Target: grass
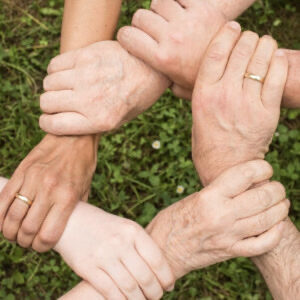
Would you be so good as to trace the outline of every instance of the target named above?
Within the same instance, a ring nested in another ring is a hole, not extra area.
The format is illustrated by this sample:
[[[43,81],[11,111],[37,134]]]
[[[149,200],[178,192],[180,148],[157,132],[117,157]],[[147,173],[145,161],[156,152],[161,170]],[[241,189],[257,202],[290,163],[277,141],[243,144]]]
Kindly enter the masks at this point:
[[[190,104],[173,96],[170,92],[166,92],[157,104],[134,121],[102,139],[98,156],[98,166],[92,185],[91,202],[113,213],[136,220],[144,225],[162,208],[201,188],[191,161],[190,135],[191,123]],[[8,177],[31,149],[39,142],[43,135],[38,126],[39,107],[38,102],[39,95],[42,91],[41,85],[49,59],[58,53],[59,39],[63,0],[44,0],[0,0],[0,129],[0,174]],[[41,299],[55,299],[80,281],[54,252],[39,255],[29,250],[22,249],[0,238],[0,299],[10,300]],[[177,282],[174,292],[166,294],[164,299],[206,299],[271,299],[263,279],[248,259],[240,258],[192,273]],[[274,178],[283,182],[292,201],[291,216],[300,229],[300,188],[299,184],[300,164],[300,112],[283,110],[279,126],[267,158],[272,164],[275,170]],[[300,14],[296,10],[297,0],[287,0],[269,1],[265,0],[258,2],[239,19],[244,29],[250,29],[262,34],[272,34],[282,47],[300,49],[299,31],[300,27],[299,20]],[[123,5],[120,26],[129,23],[133,12],[139,7],[149,5],[149,1],[127,1]],[[179,197],[175,192],[178,184],[185,186],[184,194]],[[154,140],[161,140],[161,147],[158,151],[150,147]]]

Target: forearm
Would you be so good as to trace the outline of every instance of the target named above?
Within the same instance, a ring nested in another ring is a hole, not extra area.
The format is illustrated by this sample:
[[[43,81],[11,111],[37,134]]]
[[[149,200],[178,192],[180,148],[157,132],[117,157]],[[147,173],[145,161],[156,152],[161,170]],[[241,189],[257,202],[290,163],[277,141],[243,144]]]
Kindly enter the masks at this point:
[[[112,39],[117,23],[120,11],[122,0],[88,0],[88,6],[85,0],[66,0],[65,4],[62,28],[61,37],[61,53],[83,47],[99,41]]]
[[[213,5],[221,11],[225,16],[228,20],[233,20],[236,18],[252,5],[256,0],[209,0],[211,3]]]
[[[290,220],[287,220],[285,226],[285,235],[278,246],[272,251],[260,256],[252,258],[253,261],[259,269],[263,276],[275,300],[295,299],[299,299],[300,295],[300,233]]]

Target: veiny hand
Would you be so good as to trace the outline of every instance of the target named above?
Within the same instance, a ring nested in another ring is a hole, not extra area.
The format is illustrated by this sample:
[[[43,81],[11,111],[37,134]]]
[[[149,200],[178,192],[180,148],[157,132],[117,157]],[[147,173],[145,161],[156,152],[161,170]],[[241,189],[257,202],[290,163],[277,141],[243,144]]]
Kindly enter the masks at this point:
[[[189,95],[189,90],[193,89],[200,63],[205,52],[210,42],[225,22],[225,18],[222,13],[210,4],[209,1],[189,0],[153,0],[151,4],[151,10],[140,9],[135,14],[132,21],[132,26],[122,27],[118,33],[118,39],[122,46],[135,56],[141,59],[151,66],[169,77],[175,84],[173,90],[176,95],[181,96]]]
[[[95,138],[91,137],[58,137],[47,135],[28,155],[22,162],[14,173],[11,179],[0,194],[0,228],[5,238],[11,241],[17,241],[19,245],[25,248],[32,246],[34,250],[41,252],[47,251],[55,245],[62,233],[69,217],[78,201],[82,199],[87,200],[91,181],[96,165],[96,146]],[[30,209],[27,204],[15,198],[16,192],[34,201]]]
[[[170,83],[164,76],[158,73],[130,54],[120,46],[118,42],[108,41],[96,43],[87,47],[60,55],[53,59],[48,68],[49,75],[44,79],[44,88],[46,92],[40,97],[40,105],[44,113],[40,119],[40,127],[47,132],[58,135],[75,135],[99,133],[115,129],[144,111],[152,105],[161,95]]]
[[[270,182],[249,190],[252,185],[263,182],[272,176],[272,168],[267,162],[258,160],[241,164],[229,169],[203,190],[190,196],[176,203],[162,211],[156,216],[147,228],[148,233],[163,251],[177,279],[193,270],[198,269],[239,256],[254,256],[262,254],[274,248],[279,242],[282,236],[283,220],[287,217],[289,208],[289,201],[285,199],[285,189],[279,182]]]
[[[167,262],[159,248],[142,227],[132,221],[109,214],[91,205],[82,202],[77,205],[60,240],[54,249],[59,252],[70,267],[82,278],[87,281],[106,299],[130,299],[134,300],[143,299],[160,299],[163,293],[163,289],[169,289],[174,283],[174,276]]]
[[[206,185],[221,172],[234,164],[245,161],[256,159],[263,159],[277,126],[280,113],[280,106],[288,70],[288,63],[283,50],[277,50],[277,44],[271,37],[265,36],[259,39],[258,35],[252,32],[244,32],[240,37],[240,30],[232,28],[228,23],[220,32],[210,45],[200,67],[192,101],[193,125],[193,136],[192,140],[193,160],[202,182]],[[247,71],[266,79],[264,83],[243,77]]]

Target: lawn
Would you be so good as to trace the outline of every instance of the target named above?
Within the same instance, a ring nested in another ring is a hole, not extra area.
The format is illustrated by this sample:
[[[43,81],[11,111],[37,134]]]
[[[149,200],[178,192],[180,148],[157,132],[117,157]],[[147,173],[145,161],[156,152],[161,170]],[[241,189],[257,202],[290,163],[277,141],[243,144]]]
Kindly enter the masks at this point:
[[[159,210],[201,188],[191,160],[190,136],[191,132],[191,118],[190,103],[176,98],[168,90],[152,108],[135,120],[103,138],[99,149],[97,170],[93,181],[90,202],[112,213],[138,221],[141,225],[146,225]],[[0,139],[0,175],[9,177],[28,152],[40,141],[44,134],[38,127],[39,107],[38,99],[42,89],[42,82],[49,60],[58,53],[61,20],[63,9],[63,0],[0,0]],[[0,237],[0,299],[10,300],[37,299],[55,299],[76,284],[80,280],[64,263],[56,253],[52,252],[41,255],[9,243]],[[239,258],[203,270],[192,273],[177,282],[175,290],[165,295],[164,299],[272,299],[262,278],[249,259]],[[300,111],[282,110],[281,119],[267,158],[275,170],[274,178],[281,181],[287,188],[288,196],[292,200],[291,217],[300,230]],[[296,9],[297,0],[265,0],[258,2],[238,19],[245,29],[250,29],[262,34],[270,34],[277,39],[281,47],[296,49],[300,49],[300,13]],[[128,0],[124,2],[119,26],[130,23],[131,16],[138,7],[148,7],[150,0],[137,1]],[[160,149],[151,148],[154,140],[159,140],[161,144]],[[179,195],[176,191],[178,185],[182,185],[185,189],[183,194]]]

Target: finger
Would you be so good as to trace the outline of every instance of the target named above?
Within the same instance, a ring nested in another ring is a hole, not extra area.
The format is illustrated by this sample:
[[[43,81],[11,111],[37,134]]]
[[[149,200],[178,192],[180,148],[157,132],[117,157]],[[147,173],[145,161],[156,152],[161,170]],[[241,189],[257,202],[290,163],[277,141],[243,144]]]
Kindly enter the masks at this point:
[[[191,100],[192,98],[192,90],[184,88],[181,87],[176,84],[174,84],[171,89],[172,89],[172,91],[176,97],[181,98],[187,100]]]
[[[58,300],[80,300],[84,299],[95,300],[105,300],[105,299],[92,285],[85,281],[82,281],[64,295],[59,298]]]
[[[39,231],[51,207],[51,202],[46,198],[49,194],[48,195],[43,191],[39,191],[37,194],[32,206],[25,217],[21,225],[20,229],[18,233],[17,240],[19,245],[24,248],[27,248],[31,246],[35,237]]]
[[[268,71],[272,57],[274,52],[277,48],[277,44],[275,40],[270,36],[264,36],[259,40],[258,45],[252,58],[249,64],[247,69],[247,73],[257,75],[264,79]],[[261,99],[262,83],[248,78],[244,78],[244,85],[243,83],[244,90],[247,95],[251,95],[251,98]]]
[[[51,60],[48,66],[47,71],[49,75],[53,73],[71,69],[74,68],[75,64],[76,58],[79,52],[80,51],[76,50],[74,51],[70,51],[59,55],[51,59]]]
[[[17,198],[15,198],[8,210],[4,220],[3,227],[3,233],[4,237],[11,241],[15,241],[17,237],[17,234],[22,222],[30,207],[27,203]],[[35,200],[36,190],[33,184],[34,182],[33,178],[33,174],[28,173],[21,188],[17,193],[27,198],[31,201]]]
[[[120,261],[110,261],[104,266],[102,266],[102,268],[113,280],[122,292],[127,298],[128,299],[137,299],[144,300],[146,299],[143,294],[138,285],[136,280],[124,266]]]
[[[247,238],[259,235],[266,231],[270,229],[276,224],[285,219],[288,215],[289,208],[290,204],[289,200],[284,200],[265,211],[257,215],[237,221],[235,227],[237,228],[236,231],[239,237],[243,238]]]
[[[133,17],[132,21],[132,25],[138,28],[144,32],[158,42],[164,34],[166,26],[169,25],[167,21],[157,14],[149,10],[144,9],[140,9],[138,10],[137,10]]]
[[[136,57],[142,60],[148,64],[156,69],[159,69],[156,59],[157,54],[159,49],[158,44],[154,39],[141,30],[137,28],[129,26],[125,26],[119,30],[118,35],[117,33],[117,38],[121,45],[129,52]]]
[[[126,299],[118,287],[108,274],[106,273],[102,270],[98,268],[95,270],[87,270],[87,274],[89,274],[88,278],[84,278],[106,299],[115,300],[126,300]]]
[[[223,173],[214,181],[207,187],[212,189],[217,188],[220,192],[220,193],[228,197],[236,196],[245,191],[254,184],[267,180],[271,178],[273,174],[273,170],[269,163],[263,160],[254,160],[234,166]]]
[[[263,87],[262,94],[262,98],[263,104],[267,109],[279,111],[285,85],[287,79],[288,69],[288,61],[286,56],[283,50],[277,50],[274,55],[267,75]]]
[[[132,251],[127,252],[121,260],[125,267],[136,280],[143,291],[147,299],[160,299],[163,294],[163,290],[155,275],[146,263],[134,249],[130,250]]]
[[[49,91],[68,90],[72,90],[73,88],[75,79],[76,79],[74,74],[75,74],[74,70],[65,70],[63,71],[57,72],[46,76],[43,82],[43,87],[45,91]]]
[[[51,114],[65,112],[74,112],[76,107],[77,102],[76,102],[74,98],[74,94],[73,90],[64,90],[62,91],[53,91],[47,92],[41,95],[40,98],[40,107],[43,112],[47,114]]]
[[[151,10],[152,10],[158,14],[166,20],[169,21],[176,19],[181,16],[184,10],[183,9],[176,1],[172,0],[152,0],[151,5]]]
[[[93,134],[98,133],[96,128],[93,128],[88,119],[82,115],[78,113],[74,112],[67,112],[61,113],[51,115],[47,114],[41,115],[39,121],[40,128],[46,132],[55,135],[82,135]]]
[[[70,201],[66,201],[67,197],[64,197],[62,193],[60,203],[55,203],[48,213],[43,223],[39,232],[36,236],[32,244],[33,249],[39,252],[45,252],[49,250],[55,246],[62,234],[69,218],[78,200],[75,199]]]
[[[247,32],[242,33],[241,37],[233,50],[228,63],[224,76],[233,84],[238,86],[242,86],[245,74],[249,63],[251,59],[256,48],[257,44],[259,40],[259,36],[255,33],[250,31],[245,31]]]
[[[5,186],[8,182],[9,180],[5,178],[1,177],[0,178],[0,194],[1,192]]]
[[[8,210],[12,202],[14,201],[16,193],[20,190],[24,181],[24,173],[17,169],[10,180],[9,180],[0,193],[0,230],[2,233],[3,229],[3,223]]]
[[[137,238],[135,244],[136,249],[138,253],[144,260],[155,274],[161,285],[165,290],[168,290],[174,285],[175,279],[174,275],[161,250],[155,243],[150,236],[142,234],[144,235]]]
[[[283,222],[279,223],[272,228],[266,232],[257,237],[253,237],[242,240],[236,243],[232,248],[233,253],[237,256],[251,257],[261,255],[271,250],[278,245],[283,235]]]
[[[198,80],[204,83],[213,83],[221,79],[223,75],[231,53],[237,41],[240,36],[241,30],[239,23],[232,21],[234,22],[229,22],[223,27],[215,38],[209,46],[201,63],[198,75]]]
[[[231,199],[228,203],[234,211],[237,219],[240,219],[256,215],[268,209],[286,198],[286,194],[284,186],[281,183],[273,181],[275,182],[269,182],[259,187],[251,189],[239,195],[233,199]]]

